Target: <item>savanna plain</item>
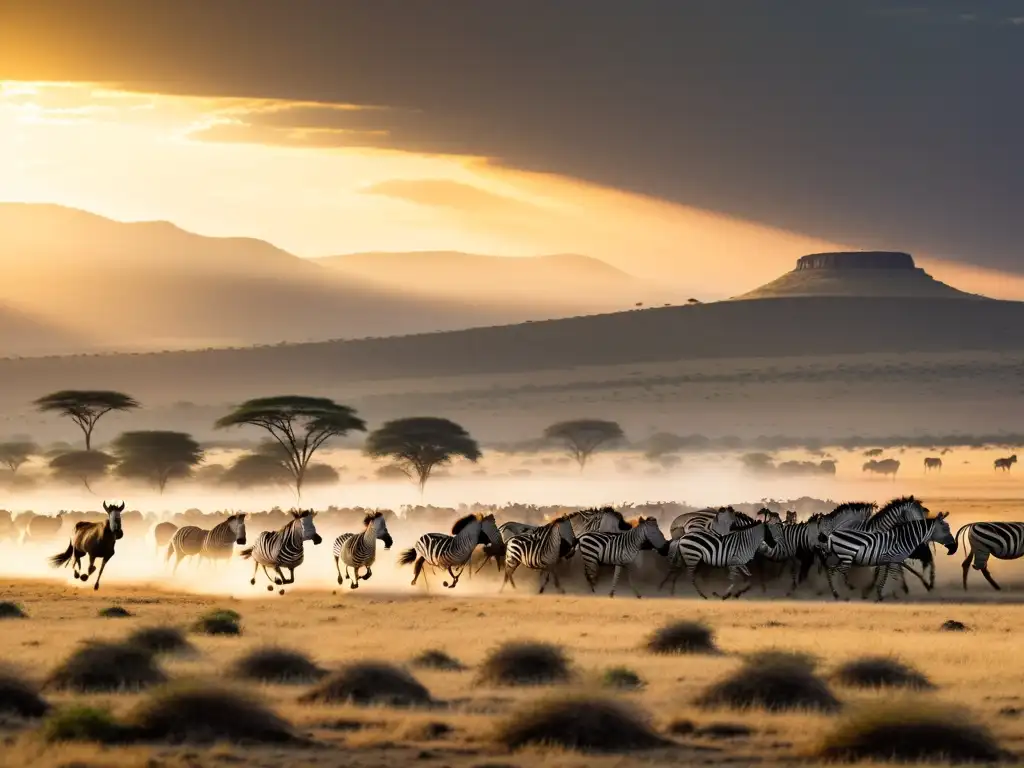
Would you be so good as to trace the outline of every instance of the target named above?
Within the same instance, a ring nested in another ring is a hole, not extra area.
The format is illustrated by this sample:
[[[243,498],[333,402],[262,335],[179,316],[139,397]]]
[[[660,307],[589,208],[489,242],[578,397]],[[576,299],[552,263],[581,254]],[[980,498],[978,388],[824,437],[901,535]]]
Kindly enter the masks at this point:
[[[518,589],[499,592],[495,569],[486,567],[449,592],[433,577],[428,590],[408,586],[409,569],[398,569],[392,558],[419,533],[401,525],[393,552],[380,551],[376,577],[356,591],[334,584],[329,538],[308,552],[295,586],[284,597],[249,584],[250,569],[239,561],[219,569],[187,564],[173,579],[162,567],[150,541],[125,539],[99,593],[61,575],[42,578],[38,564],[49,551],[7,542],[1,600],[24,614],[0,620],[0,649],[10,674],[39,690],[50,710],[39,717],[3,713],[0,764],[7,766],[353,766],[587,766],[886,762],[912,745],[929,745],[923,763],[1011,760],[1024,751],[1024,669],[1016,651],[1024,577],[1013,562],[995,561],[991,569],[1004,590],[995,592],[972,570],[967,593],[960,584],[963,549],[951,558],[939,547],[937,585],[930,594],[909,577],[910,595],[886,603],[834,602],[819,576],[789,600],[783,582],[755,587],[738,601],[700,600],[682,579],[674,599],[659,591],[660,573],[647,562],[637,570],[638,601],[623,583],[615,599],[607,597],[608,573],[592,596],[578,573],[567,574],[567,594],[536,594],[537,579],[517,578]],[[953,530],[967,521],[1024,519],[1024,500],[925,498],[931,510],[949,510]],[[71,663],[72,657],[98,642],[122,647],[119,661],[98,655]],[[88,679],[124,675],[124,685],[113,691],[91,691]],[[598,752],[566,747],[583,732],[601,734]],[[0,709],[10,708],[12,683],[0,681]],[[296,653],[300,658],[260,660],[267,649]],[[224,739],[221,720],[231,722],[238,738]],[[151,628],[162,628],[171,639],[154,640]]]

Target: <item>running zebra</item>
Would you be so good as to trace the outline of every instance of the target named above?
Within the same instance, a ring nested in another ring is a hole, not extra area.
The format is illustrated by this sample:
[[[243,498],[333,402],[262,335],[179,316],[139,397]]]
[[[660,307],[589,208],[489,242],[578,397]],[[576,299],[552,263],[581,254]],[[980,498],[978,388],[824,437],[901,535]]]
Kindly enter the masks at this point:
[[[238,554],[244,559],[252,559],[255,565],[254,574],[250,581],[253,586],[256,582],[256,574],[261,567],[264,573],[273,584],[283,587],[278,591],[283,595],[285,591],[283,585],[293,584],[295,579],[294,571],[304,560],[304,542],[311,540],[315,546],[322,542],[322,538],[316,531],[314,523],[315,511],[309,510],[292,510],[293,520],[277,531],[263,531],[257,537],[253,546],[243,550]],[[267,567],[273,568],[278,576],[272,578]],[[289,568],[289,576],[285,578],[282,568]],[[273,585],[267,585],[268,591],[273,591]]]
[[[533,531],[511,537],[506,543],[504,580],[498,592],[503,590],[506,583],[510,583],[515,588],[513,574],[521,564],[531,569],[544,571],[544,579],[539,588],[539,593],[543,593],[550,579],[554,577],[555,587],[564,593],[554,567],[561,559],[570,556],[578,540],[573,530],[569,515],[564,515]]]
[[[195,526],[183,526],[175,531],[166,550],[165,562],[175,555],[175,560],[172,570],[173,575],[181,561],[186,557],[200,556],[200,560],[207,558],[213,560],[230,558],[233,542],[243,546],[246,542],[245,533],[244,514],[237,514],[229,517],[209,531]]]
[[[994,469],[997,470],[1001,469],[1005,471],[1009,472],[1013,464],[1017,462],[1017,457],[1015,453],[1009,457],[1003,458],[999,458],[994,461]]]
[[[721,598],[738,597],[750,589],[751,574],[748,566],[758,551],[775,547],[776,543],[768,524],[761,522],[754,522],[742,528],[737,529],[723,536],[711,531],[699,531],[688,534],[675,541],[670,554],[671,570],[659,586],[659,591],[672,578],[671,594],[675,594],[675,585],[682,570],[686,571],[696,591],[702,598],[707,599],[697,582],[696,569],[702,563],[715,567],[725,567],[729,569],[729,589]],[[741,574],[747,581],[746,587],[734,593],[736,578]]]
[[[398,558],[399,565],[406,565],[414,563],[414,573],[411,585],[415,585],[425,565],[447,569],[453,582],[443,581],[443,586],[451,589],[455,587],[476,546],[480,544],[500,545],[502,541],[493,515],[470,514],[456,521],[451,530],[451,535],[440,533],[428,533],[420,536],[413,547],[403,551]]]
[[[394,542],[388,531],[383,513],[378,510],[366,515],[363,520],[364,530],[361,534],[351,533],[343,533],[336,538],[333,545],[333,555],[338,573],[338,584],[342,584],[346,577],[351,579],[350,589],[356,589],[360,578],[367,581],[372,575],[372,566],[376,559],[376,540],[384,541],[385,549],[390,549]],[[340,562],[345,562],[345,576],[341,571]],[[360,568],[365,568],[366,572],[361,578],[358,572]],[[350,577],[348,575],[349,568],[354,569],[354,575]]]
[[[877,532],[850,529],[835,531],[830,535],[820,534],[819,538],[829,553],[835,556],[838,564],[829,566],[826,573],[829,585],[835,599],[840,599],[833,582],[833,572],[839,571],[849,586],[848,573],[853,565],[866,566],[885,566],[885,571],[878,583],[876,591],[876,601],[882,601],[884,586],[888,577],[897,575],[902,569],[903,561],[922,544],[933,541],[943,544],[951,554],[955,553],[957,545],[946,520],[948,513],[940,513],[936,517],[899,524],[887,531]],[[870,588],[863,593],[866,598]]]
[[[494,560],[500,573],[504,566],[503,562],[504,552],[509,540],[514,536],[529,533],[537,530],[540,526],[519,522],[509,521],[499,525],[498,530],[502,541],[500,545],[485,544],[482,548],[484,556],[480,564],[475,571],[471,570],[470,575],[477,573],[485,567],[489,561]]]
[[[961,534],[967,529],[968,554],[962,564],[963,576],[963,588],[967,590],[967,581],[972,559],[974,569],[979,570],[994,589],[1001,589],[988,570],[988,561],[991,556],[1003,560],[1013,560],[1024,556],[1024,522],[976,522],[962,526],[957,532],[955,538],[956,544],[949,554],[955,554],[958,547]]]
[[[809,520],[801,523],[795,522],[795,513],[787,513],[786,523],[765,522],[775,544],[766,546],[757,551],[769,562],[790,563],[791,584],[787,596],[791,596],[796,590],[799,584],[798,575],[805,567],[808,571],[813,562],[817,546],[819,542],[818,537],[821,525],[819,520]],[[762,582],[763,591],[766,591],[766,584]]]
[[[926,520],[930,511],[911,495],[892,500],[866,521],[864,530],[875,532],[890,530],[897,525],[915,520]],[[929,592],[934,586],[935,576],[935,561],[929,544],[923,543],[905,559],[919,561],[922,565],[921,572],[916,571],[904,560],[899,574],[903,592],[907,594],[909,590],[903,571],[909,571],[919,578]],[[873,589],[882,573],[882,567],[875,569],[871,585]]]
[[[592,592],[596,592],[599,565],[611,565],[615,567],[610,595],[614,596],[621,573],[626,572],[627,582],[638,598],[642,597],[631,580],[630,568],[642,549],[653,549],[662,555],[668,554],[668,544],[654,517],[639,517],[635,526],[628,531],[619,533],[605,532],[587,532],[578,537],[577,545],[582,556],[585,575]]]
[[[737,511],[730,506],[715,509],[711,508],[681,514],[674,519],[670,525],[670,539],[678,539],[684,535],[694,532],[712,530],[721,535],[726,534],[737,527],[754,522],[753,518]]]

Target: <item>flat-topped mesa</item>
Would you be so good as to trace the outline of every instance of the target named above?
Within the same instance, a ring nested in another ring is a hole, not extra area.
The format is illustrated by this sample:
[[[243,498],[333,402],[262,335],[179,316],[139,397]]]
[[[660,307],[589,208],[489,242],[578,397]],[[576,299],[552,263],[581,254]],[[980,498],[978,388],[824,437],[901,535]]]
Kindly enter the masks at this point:
[[[798,258],[795,269],[752,291],[734,298],[739,300],[811,297],[893,297],[916,298],[983,299],[987,297],[966,293],[936,280],[916,265],[909,253],[890,251],[864,251],[860,252],[831,252],[810,254]]]
[[[800,257],[797,261],[796,270],[825,269],[891,269],[910,270],[917,269],[914,260],[910,254],[902,252],[878,251],[866,251],[862,252],[828,252],[811,254]]]

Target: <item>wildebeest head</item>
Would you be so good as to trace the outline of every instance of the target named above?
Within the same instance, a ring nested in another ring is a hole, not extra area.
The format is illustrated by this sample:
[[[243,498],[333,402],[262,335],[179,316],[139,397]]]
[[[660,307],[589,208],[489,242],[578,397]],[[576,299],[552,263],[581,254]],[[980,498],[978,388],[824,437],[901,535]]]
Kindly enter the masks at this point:
[[[108,525],[110,529],[114,534],[115,538],[119,540],[124,536],[121,524],[121,514],[126,506],[123,500],[120,505],[108,504],[103,501],[103,507],[108,517]]]

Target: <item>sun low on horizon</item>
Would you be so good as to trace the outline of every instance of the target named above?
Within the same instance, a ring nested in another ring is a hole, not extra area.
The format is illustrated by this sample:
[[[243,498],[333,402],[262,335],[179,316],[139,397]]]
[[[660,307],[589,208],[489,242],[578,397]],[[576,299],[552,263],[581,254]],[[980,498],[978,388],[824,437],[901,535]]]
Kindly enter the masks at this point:
[[[387,132],[357,126],[374,122],[359,115],[377,108],[257,99],[187,97],[125,91],[110,85],[6,81],[0,84],[0,201],[61,204],[122,221],[165,220],[202,235],[257,237],[303,257],[355,252],[448,250],[509,256],[528,256],[546,253],[582,253],[605,261],[644,279],[669,281],[695,294],[715,298],[735,294],[789,269],[800,254],[845,246],[556,175],[510,170],[491,158],[413,152],[390,147]],[[1024,296],[1024,281],[926,258],[921,263],[973,290],[1009,298]],[[341,114],[338,129],[303,128],[303,114],[311,112]]]

